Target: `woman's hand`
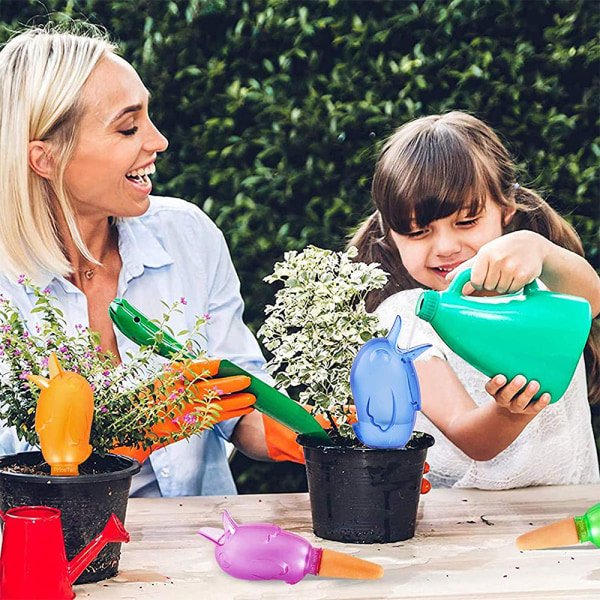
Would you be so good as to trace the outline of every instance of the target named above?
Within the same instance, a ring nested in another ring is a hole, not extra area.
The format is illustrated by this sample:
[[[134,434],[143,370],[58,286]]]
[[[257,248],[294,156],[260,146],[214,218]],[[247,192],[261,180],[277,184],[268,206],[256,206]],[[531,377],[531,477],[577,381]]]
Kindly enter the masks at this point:
[[[465,262],[447,275],[446,279],[451,282],[458,272],[470,266],[471,270],[470,283],[466,284],[462,293],[470,294],[477,290],[495,291],[499,294],[514,293],[541,276],[544,262],[550,250],[552,243],[541,235],[530,231],[522,230],[507,234],[493,240],[482,246],[474,257]]]
[[[152,386],[153,391],[149,390],[139,396],[151,403],[153,392],[164,407],[159,416],[159,421],[153,425],[147,433],[149,438],[162,440],[146,448],[141,446],[131,447],[118,446],[110,452],[135,458],[141,463],[154,451],[182,438],[184,425],[189,418],[193,423],[197,407],[194,400],[187,400],[183,406],[175,406],[174,401],[181,386],[188,386],[197,400],[202,403],[210,400],[211,404],[219,407],[220,411],[218,415],[213,417],[215,423],[252,413],[256,397],[252,394],[243,391],[250,386],[251,380],[246,376],[215,377],[218,373],[220,361],[216,360],[179,363],[171,363],[166,380],[158,378]],[[174,379],[172,374],[178,374],[181,376]]]
[[[531,401],[540,388],[539,382],[532,380],[528,384],[526,378],[522,375],[517,375],[513,380],[508,383],[505,375],[497,375],[486,384],[485,388],[488,393],[495,398],[497,405],[515,414],[526,414],[533,415],[537,414],[549,404],[551,398],[549,393],[544,393],[537,401],[531,402]]]

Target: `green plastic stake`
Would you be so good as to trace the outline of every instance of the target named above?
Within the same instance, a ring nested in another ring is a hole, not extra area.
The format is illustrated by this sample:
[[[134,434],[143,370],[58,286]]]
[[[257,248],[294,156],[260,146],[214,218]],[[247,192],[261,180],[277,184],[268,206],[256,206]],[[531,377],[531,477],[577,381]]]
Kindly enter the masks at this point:
[[[302,408],[299,404],[264,382],[228,360],[222,359],[217,376],[224,377],[242,375],[249,377],[251,381],[250,385],[245,391],[255,395],[256,399],[255,408],[298,434],[305,434],[331,444],[331,440],[325,431],[312,415]],[[178,352],[184,350],[181,344],[169,334],[160,328],[137,309],[124,299],[114,299],[109,306],[109,314],[116,327],[127,337],[140,346],[153,346],[156,353],[166,358],[170,358]],[[183,351],[184,356],[193,360],[197,359],[191,352]]]
[[[448,288],[442,292],[430,290],[422,293],[416,305],[416,315],[431,324],[442,339],[455,353],[489,377],[502,374],[510,381],[519,374],[539,382],[541,387],[534,399],[547,392],[551,395],[551,403],[557,402],[567,390],[585,346],[592,324],[590,303],[582,298],[541,290],[535,281],[527,285],[521,293],[488,297],[475,297],[462,295],[463,286],[470,280],[471,269],[466,269],[457,275]]]

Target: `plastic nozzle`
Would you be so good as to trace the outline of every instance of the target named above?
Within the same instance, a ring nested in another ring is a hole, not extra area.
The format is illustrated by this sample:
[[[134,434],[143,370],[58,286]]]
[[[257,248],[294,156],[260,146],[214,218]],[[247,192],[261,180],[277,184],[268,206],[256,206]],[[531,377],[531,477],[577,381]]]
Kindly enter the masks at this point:
[[[437,311],[440,301],[440,296],[438,292],[431,290],[422,293],[416,305],[415,314],[420,318],[428,322],[430,322],[434,317]]]
[[[380,579],[384,573],[384,569],[380,565],[335,551],[327,549],[323,549],[320,563],[318,571],[318,576],[337,578],[360,579]]]

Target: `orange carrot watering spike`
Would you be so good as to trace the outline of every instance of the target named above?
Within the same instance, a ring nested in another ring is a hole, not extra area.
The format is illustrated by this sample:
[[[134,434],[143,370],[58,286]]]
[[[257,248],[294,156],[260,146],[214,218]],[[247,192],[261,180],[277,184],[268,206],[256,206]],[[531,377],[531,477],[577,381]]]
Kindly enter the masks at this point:
[[[561,520],[542,527],[522,535],[516,541],[517,547],[521,550],[532,550],[566,546],[580,543],[591,542],[600,548],[600,503],[592,507],[583,515]]]
[[[41,388],[35,414],[35,428],[40,440],[41,450],[45,460],[51,467],[51,475],[66,476],[79,475],[78,466],[90,456],[92,449],[89,443],[94,407],[93,392],[87,380],[80,375],[63,369],[53,352],[49,358],[49,379],[36,375],[27,375],[27,379]]]

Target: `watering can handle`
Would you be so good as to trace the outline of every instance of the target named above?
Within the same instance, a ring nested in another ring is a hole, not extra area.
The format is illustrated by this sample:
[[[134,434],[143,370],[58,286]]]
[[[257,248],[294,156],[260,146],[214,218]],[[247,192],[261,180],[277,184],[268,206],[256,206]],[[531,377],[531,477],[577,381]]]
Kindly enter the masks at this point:
[[[462,296],[462,290],[465,284],[470,281],[471,273],[471,268],[468,268],[458,273],[448,288],[447,292],[455,293]],[[536,279],[530,283],[524,286],[524,294],[541,290]]]

